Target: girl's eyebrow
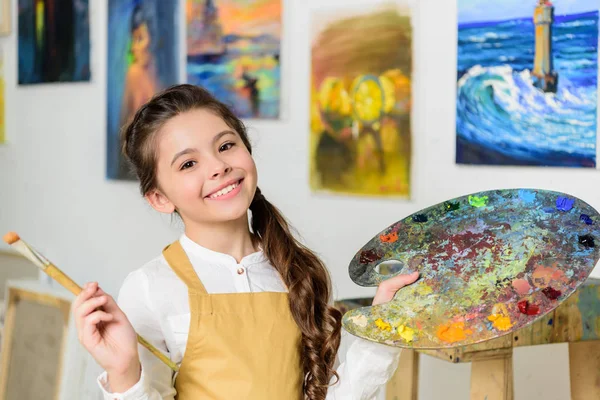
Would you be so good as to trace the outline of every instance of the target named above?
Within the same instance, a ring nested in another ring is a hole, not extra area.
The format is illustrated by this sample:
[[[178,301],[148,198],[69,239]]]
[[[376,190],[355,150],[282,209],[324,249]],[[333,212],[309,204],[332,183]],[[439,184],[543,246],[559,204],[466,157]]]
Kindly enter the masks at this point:
[[[172,160],[171,165],[172,166],[179,157],[183,155],[188,154],[195,152],[197,152],[197,149],[193,148],[187,148],[175,154]]]
[[[175,154],[172,160],[171,165],[172,166],[179,157],[183,155],[188,154],[195,152],[197,152],[197,148],[187,148]],[[214,144],[216,142],[224,136],[229,135],[233,135],[237,134],[233,131],[229,130],[225,130],[216,134],[212,141],[213,141]]]
[[[220,139],[224,136],[229,134],[233,135],[237,134],[234,131],[230,130],[225,130],[215,135],[215,137],[213,139],[213,143],[217,142]]]

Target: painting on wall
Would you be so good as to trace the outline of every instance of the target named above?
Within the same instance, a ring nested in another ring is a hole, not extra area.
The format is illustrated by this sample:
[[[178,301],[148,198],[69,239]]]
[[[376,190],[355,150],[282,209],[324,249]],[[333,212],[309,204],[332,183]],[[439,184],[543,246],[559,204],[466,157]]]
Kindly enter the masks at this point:
[[[312,191],[357,195],[407,198],[410,194],[412,34],[411,12],[408,3],[369,3],[357,8],[343,7],[335,9],[315,11],[311,16],[312,45],[311,52],[312,59],[311,70],[310,183]]]
[[[187,83],[203,86],[219,99],[230,106],[238,117],[243,118],[277,119],[280,115],[280,47],[282,24],[282,7],[281,0],[187,0],[186,18],[187,28]]]
[[[157,92],[167,87],[180,82],[178,21],[179,9],[178,2],[155,0],[110,0],[108,12],[107,104],[107,178],[112,179],[131,180],[135,179],[128,162],[122,155],[120,145],[120,130],[133,116],[138,108],[145,103]]]
[[[60,82],[90,81],[89,0],[18,0],[18,81],[21,85]]]
[[[459,0],[456,143],[456,162],[460,164],[513,165],[577,167],[595,168],[596,162],[598,28],[598,10],[600,2],[587,0],[558,1],[540,0],[510,0],[496,3],[483,0]]]

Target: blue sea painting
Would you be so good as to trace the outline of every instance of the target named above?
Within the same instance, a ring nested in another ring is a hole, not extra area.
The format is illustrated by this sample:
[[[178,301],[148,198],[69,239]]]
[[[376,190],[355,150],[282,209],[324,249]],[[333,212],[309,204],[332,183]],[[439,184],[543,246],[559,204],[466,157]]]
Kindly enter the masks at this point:
[[[457,105],[456,134],[456,163],[462,164],[552,166],[595,168],[596,162],[598,31],[599,0],[550,1],[546,0],[506,0],[494,3],[486,0],[459,0],[458,22]]]
[[[187,0],[186,16],[187,34],[187,79],[188,83],[204,87],[219,99],[231,107],[239,118],[278,119],[280,114],[280,52],[282,0]]]

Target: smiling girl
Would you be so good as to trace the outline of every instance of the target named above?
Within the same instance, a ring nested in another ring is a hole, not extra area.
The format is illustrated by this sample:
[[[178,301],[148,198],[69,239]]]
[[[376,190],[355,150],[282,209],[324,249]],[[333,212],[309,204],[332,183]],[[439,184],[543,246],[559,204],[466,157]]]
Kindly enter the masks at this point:
[[[341,313],[331,306],[331,286],[328,272],[320,259],[294,238],[284,217],[262,194],[257,185],[257,173],[245,127],[231,111],[202,88],[190,85],[180,85],[165,90],[139,109],[123,136],[123,150],[135,169],[143,196],[157,212],[180,215],[186,231],[156,258],[128,275],[120,291],[118,304],[93,282],[75,299],[73,310],[81,342],[105,371],[98,380],[106,399],[158,400],[163,399],[312,399],[371,399],[391,376],[397,365],[399,349],[356,339],[348,349],[344,362],[339,364],[337,355],[341,337]],[[417,280],[415,275],[400,275],[383,282],[378,288],[373,305],[389,301],[398,289]],[[137,347],[136,331],[180,366],[177,375],[143,347]]]

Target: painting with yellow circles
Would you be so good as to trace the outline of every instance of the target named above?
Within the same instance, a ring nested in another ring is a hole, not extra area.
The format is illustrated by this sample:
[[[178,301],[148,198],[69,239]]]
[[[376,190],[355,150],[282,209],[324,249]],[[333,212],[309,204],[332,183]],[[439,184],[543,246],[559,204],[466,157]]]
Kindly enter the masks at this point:
[[[313,191],[381,197],[410,197],[411,137],[412,26],[409,7],[388,2],[378,5],[370,2],[361,7],[346,7],[315,11],[311,17],[312,44],[311,55],[310,183]]]

